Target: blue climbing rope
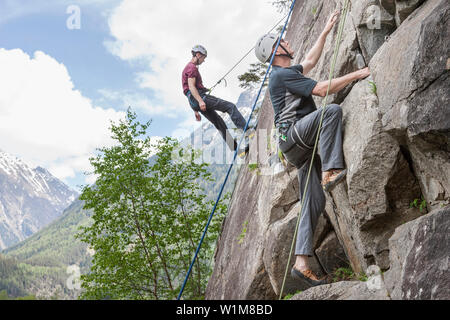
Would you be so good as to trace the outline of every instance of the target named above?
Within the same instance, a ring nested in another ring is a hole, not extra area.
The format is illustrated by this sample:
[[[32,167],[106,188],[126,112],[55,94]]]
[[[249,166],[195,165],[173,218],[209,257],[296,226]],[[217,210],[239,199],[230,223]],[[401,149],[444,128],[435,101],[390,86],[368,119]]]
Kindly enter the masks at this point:
[[[214,206],[210,215],[202,236],[198,245],[193,259],[191,263],[183,284],[178,296],[176,300],[180,300],[196,259],[207,232],[209,226],[222,195],[224,189],[227,182],[235,161],[242,142],[245,137],[245,134],[243,134],[234,153],[234,156],[226,175],[226,176],[221,188]],[[255,109],[270,70],[274,59],[275,55],[272,55],[269,65],[266,71],[265,76],[259,90],[250,114],[246,124],[243,131],[246,132],[250,122],[253,113]],[[290,9],[289,13],[283,28],[277,42],[274,52],[277,51],[286,28],[291,16],[296,0],[293,0]]]

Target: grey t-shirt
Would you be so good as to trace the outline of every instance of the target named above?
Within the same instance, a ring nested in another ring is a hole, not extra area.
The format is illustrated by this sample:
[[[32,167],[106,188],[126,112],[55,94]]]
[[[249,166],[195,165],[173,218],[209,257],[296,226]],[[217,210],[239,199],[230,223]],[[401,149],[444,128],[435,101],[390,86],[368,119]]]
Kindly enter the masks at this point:
[[[273,66],[269,79],[269,90],[274,111],[275,117],[275,124],[277,128],[280,123],[292,123],[317,109],[314,100],[311,95],[313,90],[317,83],[316,81],[306,77],[302,74],[303,70],[302,65],[296,65],[285,68]]]

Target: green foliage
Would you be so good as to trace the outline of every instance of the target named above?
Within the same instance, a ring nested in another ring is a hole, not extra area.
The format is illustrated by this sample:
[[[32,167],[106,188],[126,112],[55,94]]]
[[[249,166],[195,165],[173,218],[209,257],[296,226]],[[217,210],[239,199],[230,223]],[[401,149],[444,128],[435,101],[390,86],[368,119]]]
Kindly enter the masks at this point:
[[[294,296],[303,292],[301,290],[294,293],[290,294],[288,294],[282,299],[285,300],[289,300]]]
[[[278,150],[278,156],[281,162],[283,162],[285,159],[283,154],[281,150]]]
[[[26,273],[17,262],[15,259],[7,257],[0,255],[0,300],[33,300],[36,298],[33,296],[28,294],[25,288],[24,281],[24,277]]]
[[[136,119],[136,115],[129,108],[126,119],[111,125],[112,138],[117,143],[112,147],[99,149],[99,156],[89,159],[98,177],[95,186],[84,186],[80,199],[85,201],[84,208],[93,212],[93,225],[83,227],[77,237],[90,246],[95,252],[90,273],[81,276],[83,292],[81,299],[173,299],[177,296],[210,213],[213,203],[205,201],[205,195],[196,181],[201,179],[212,181],[204,163],[200,164],[195,161],[195,153],[190,150],[179,149],[177,142],[167,137],[155,144],[145,134],[151,123],[141,124]],[[202,299],[212,269],[210,263],[214,250],[215,243],[226,208],[222,200],[213,218],[184,292],[183,299]],[[158,152],[153,162],[149,161],[152,149]]]
[[[364,273],[362,273],[358,275],[357,278],[359,281],[366,282],[368,279],[367,275]]]
[[[313,8],[312,9],[312,14],[315,16],[317,12],[317,8],[315,7]]]
[[[36,300],[36,299],[33,295],[29,295],[21,297],[10,297],[7,292],[7,290],[4,290],[0,291],[0,301],[3,300]]]
[[[355,280],[362,281],[367,281],[367,275],[364,274],[366,273],[355,274],[351,267],[344,267],[336,269],[332,275],[332,282],[345,281],[351,281]]]
[[[243,224],[243,228],[240,235],[239,234],[238,240],[238,244],[242,244],[246,235],[247,229],[248,221],[245,221]]]
[[[256,86],[261,82],[266,72],[268,65],[260,62],[250,64],[250,68],[247,72],[243,74],[238,76],[238,80],[240,81],[240,85],[239,86],[244,89],[254,88]]]
[[[414,207],[419,209],[421,213],[425,208],[425,211],[427,207],[427,203],[423,196],[421,196],[421,199],[417,199],[417,198],[413,200],[410,204],[410,208],[412,208]]]
[[[9,300],[9,297],[6,290],[2,290],[1,292],[0,290],[0,300]]]
[[[369,85],[371,89],[371,92],[376,95],[377,95],[377,88],[376,84],[372,81],[368,81]]]
[[[272,0],[271,2],[273,6],[277,7],[277,10],[282,13],[286,13],[289,9],[292,3],[292,0]]]
[[[352,280],[354,277],[354,273],[352,269],[350,268],[339,268],[334,272],[333,277],[333,282],[341,281],[345,281]]]
[[[255,175],[260,175],[261,173],[260,168],[259,170],[259,165],[258,163],[254,163],[252,164],[248,164],[248,169],[249,167],[250,172],[253,172],[257,174]]]
[[[279,25],[275,30],[275,33],[280,34],[281,34],[282,30],[283,32],[284,24]],[[287,32],[288,28],[289,27],[286,27],[285,32]]]
[[[19,266],[16,260],[12,258],[8,258],[0,255],[0,291],[5,291],[6,296],[16,297],[27,294],[26,293],[22,280],[24,276],[24,272]]]
[[[286,295],[283,299],[283,300],[287,300],[291,299],[294,295],[295,294],[290,294]]]
[[[66,282],[69,276],[66,269],[70,265],[78,265],[82,274],[88,272],[91,264],[91,257],[87,252],[87,245],[74,237],[78,230],[79,226],[88,226],[91,222],[91,212],[83,210],[83,202],[78,200],[68,207],[60,218],[45,228],[31,236],[26,240],[4,251],[6,258],[16,261],[17,269],[15,273],[9,273],[0,278],[0,283],[10,283],[8,292],[11,297],[25,296],[28,292],[33,293],[39,288],[39,299],[50,298],[56,294],[55,290],[59,288],[58,299],[75,299],[80,291],[68,289]],[[0,284],[0,290],[8,288]],[[0,276],[2,268],[0,262]]]

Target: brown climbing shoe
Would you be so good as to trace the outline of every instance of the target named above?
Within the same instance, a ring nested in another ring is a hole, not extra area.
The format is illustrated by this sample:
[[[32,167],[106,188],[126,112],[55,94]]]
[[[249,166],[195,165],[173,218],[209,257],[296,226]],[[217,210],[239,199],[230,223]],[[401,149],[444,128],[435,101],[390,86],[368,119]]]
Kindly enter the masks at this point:
[[[341,182],[347,173],[347,169],[343,169],[345,170],[331,170],[332,174],[326,179],[322,182],[323,189],[328,192],[330,192],[335,186]]]
[[[311,287],[326,284],[327,282],[325,278],[321,279],[318,279],[317,277],[311,270],[299,271],[292,267],[291,272],[291,276],[293,279],[301,281],[302,283],[308,287]]]

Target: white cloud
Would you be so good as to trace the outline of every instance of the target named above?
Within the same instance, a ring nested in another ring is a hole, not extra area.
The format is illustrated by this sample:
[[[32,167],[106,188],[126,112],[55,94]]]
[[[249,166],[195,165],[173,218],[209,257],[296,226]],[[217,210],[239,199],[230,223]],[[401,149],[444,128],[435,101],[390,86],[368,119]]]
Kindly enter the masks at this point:
[[[130,106],[132,107],[134,111],[139,111],[151,116],[159,115],[163,115],[169,118],[177,118],[176,109],[174,106],[164,106],[160,104],[155,104],[155,102],[151,100],[144,94],[129,90],[120,91],[114,91],[107,89],[101,89],[97,91],[103,96],[99,100],[99,102],[109,101],[110,102],[116,102],[119,106],[125,110]]]
[[[231,0],[227,1],[213,0],[173,0],[169,2],[163,1],[146,1],[125,0],[113,11],[109,19],[110,32],[116,41],[104,43],[110,51],[124,60],[132,61],[139,60],[148,61],[148,72],[137,74],[137,80],[142,88],[151,88],[166,110],[179,116],[184,116],[187,120],[180,123],[192,125],[193,114],[181,89],[181,72],[191,57],[190,51],[194,44],[203,44],[208,50],[208,58],[200,68],[205,86],[211,87],[250,49],[254,46],[258,38],[272,27],[281,17],[280,13],[271,5],[269,0]],[[234,72],[227,77],[228,86],[218,85],[213,94],[225,99],[235,102],[242,90],[236,77],[247,70],[249,64],[257,60],[252,52]]]
[[[0,64],[2,68],[0,75],[0,148],[8,152],[16,155],[32,163],[46,167],[56,176],[61,179],[72,177],[78,172],[91,170],[88,159],[92,155],[96,148],[112,144],[109,130],[110,120],[117,121],[126,115],[122,112],[118,112],[112,109],[107,110],[93,106],[92,102],[75,89],[67,70],[65,66],[43,52],[37,51],[32,58],[20,49],[10,50],[0,49]]]

